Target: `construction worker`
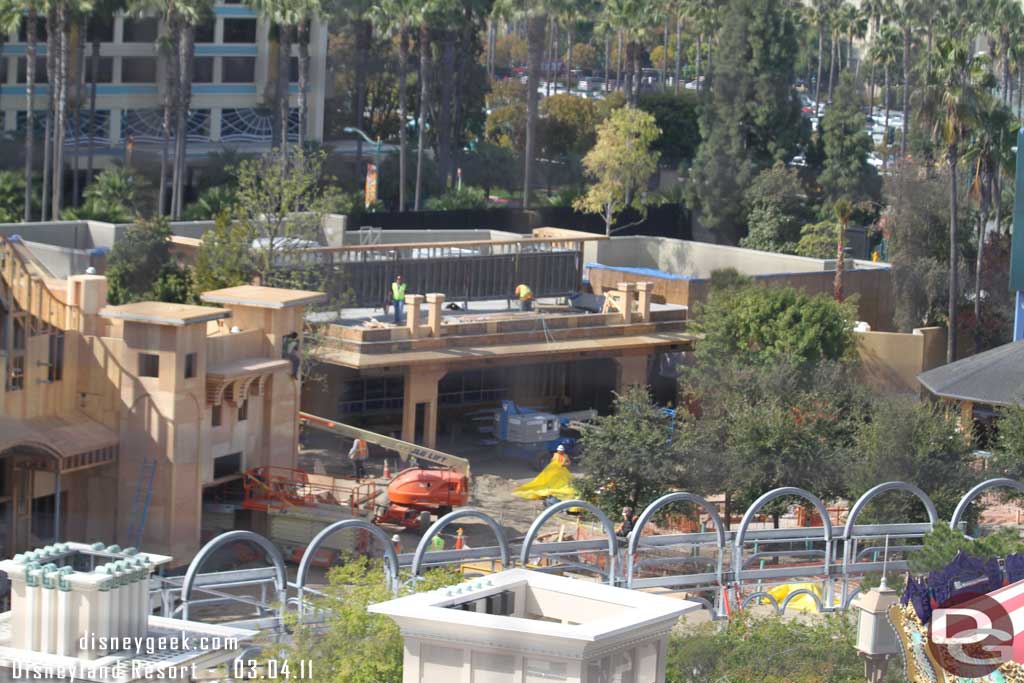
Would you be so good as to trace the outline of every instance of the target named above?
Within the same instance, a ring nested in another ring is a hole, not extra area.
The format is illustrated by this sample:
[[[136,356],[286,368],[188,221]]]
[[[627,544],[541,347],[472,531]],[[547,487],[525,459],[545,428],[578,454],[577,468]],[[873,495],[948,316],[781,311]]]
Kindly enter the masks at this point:
[[[622,508],[622,520],[616,532],[616,536],[627,537],[631,533],[635,526],[636,518],[631,507],[626,506]]]
[[[437,551],[441,551],[445,549],[445,542],[443,538],[439,532],[432,538],[431,543],[432,550]]]
[[[368,457],[368,445],[366,441],[360,438],[355,438],[348,454],[349,460],[352,462],[354,478],[358,481],[366,477],[365,463]]]
[[[391,284],[391,296],[390,300],[394,307],[394,323],[397,325],[402,323],[406,290],[407,286],[401,275],[397,275],[395,279]]]
[[[528,285],[524,284],[519,284],[515,289],[515,293],[519,300],[521,309],[523,311],[531,311],[533,307],[533,302],[534,296],[532,291]]]
[[[299,343],[298,332],[293,332],[284,336],[283,341],[283,357],[290,361],[292,370],[291,374],[293,378],[297,378],[300,364]]]
[[[568,467],[569,463],[569,457],[563,444],[559,444],[552,456],[551,462],[556,462],[564,467]]]
[[[401,538],[398,534],[394,534],[391,539],[392,544],[396,554],[402,554],[402,549]]]

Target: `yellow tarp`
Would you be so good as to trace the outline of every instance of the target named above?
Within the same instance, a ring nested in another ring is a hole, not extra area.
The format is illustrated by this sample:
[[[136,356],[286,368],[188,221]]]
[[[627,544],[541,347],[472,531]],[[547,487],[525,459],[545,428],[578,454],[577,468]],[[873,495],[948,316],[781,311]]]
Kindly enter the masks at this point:
[[[571,483],[571,475],[568,469],[559,463],[553,460],[531,481],[517,488],[512,492],[515,496],[529,500],[541,500],[545,498],[552,497],[562,500],[570,500],[576,498],[577,494]]]
[[[808,583],[794,583],[790,584],[784,584],[768,591],[768,592],[777,602],[780,606],[785,598],[792,592],[799,590],[807,590],[811,592],[820,600],[822,600],[821,588],[818,584]],[[791,609],[807,612],[817,612],[818,608],[817,604],[813,598],[806,593],[802,593],[791,600],[787,607],[787,611]]]

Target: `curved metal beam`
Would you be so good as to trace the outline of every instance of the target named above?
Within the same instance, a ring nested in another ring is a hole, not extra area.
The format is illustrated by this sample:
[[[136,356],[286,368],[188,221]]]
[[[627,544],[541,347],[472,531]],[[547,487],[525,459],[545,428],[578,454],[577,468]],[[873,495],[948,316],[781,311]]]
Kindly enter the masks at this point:
[[[384,548],[384,567],[387,580],[392,591],[397,595],[399,584],[399,564],[398,557],[389,537],[382,529],[361,519],[347,519],[332,523],[319,532],[308,545],[301,559],[297,572],[296,584],[298,588],[300,603],[302,599],[304,586],[315,554],[322,544],[330,537],[347,529],[358,529],[368,531],[379,540]]]
[[[724,555],[727,549],[725,528],[719,515],[717,509],[700,496],[686,492],[672,492],[659,498],[647,506],[640,514],[628,538],[628,546],[626,587],[632,588],[634,566],[633,559],[637,552],[641,541],[643,528],[657,511],[674,502],[688,502],[696,505],[707,511],[715,528],[718,541],[718,555],[716,563],[716,574],[720,585],[722,581]]]
[[[777,614],[781,614],[781,612],[778,601],[769,593],[765,591],[758,591],[743,599],[740,604],[740,608],[744,609],[754,600],[764,598],[768,600],[774,608]]]
[[[285,604],[287,585],[287,575],[284,561],[280,551],[273,543],[263,536],[247,530],[234,530],[222,534],[216,537],[203,546],[189,565],[181,587],[182,613],[182,620],[189,620],[189,601],[199,570],[212,553],[229,543],[244,541],[261,548],[276,570],[275,585],[282,612]]]
[[[1019,492],[1024,492],[1024,484],[1015,480],[1007,478],[993,478],[980,483],[975,486],[966,493],[955,508],[953,515],[950,521],[950,528],[956,529],[962,517],[973,500],[981,493],[986,490],[997,487],[1002,487],[1011,488]]]
[[[824,613],[826,610],[821,600],[814,592],[807,589],[798,589],[787,594],[787,595],[779,606],[780,613],[784,613],[790,602],[801,595],[808,595],[815,601],[819,613]]]
[[[899,481],[891,481],[874,486],[863,494],[850,509],[844,530],[843,539],[848,541],[852,536],[856,520],[868,503],[877,496],[890,491],[905,491],[917,497],[924,505],[929,518],[929,522],[933,525],[938,521],[938,514],[934,504],[928,495],[921,489],[915,485]]]
[[[744,570],[742,556],[743,544],[748,528],[757,512],[768,503],[778,498],[788,496],[797,496],[805,499],[814,506],[823,522],[823,539],[825,543],[825,559],[822,565],[826,577],[830,577],[830,561],[832,550],[832,526],[827,509],[818,497],[802,488],[796,487],[781,487],[767,492],[761,496],[748,508],[743,517],[735,537],[733,552],[733,565],[736,580],[741,583]],[[831,582],[826,578],[826,587],[828,591],[827,600],[831,601]]]
[[[580,500],[569,500],[560,502],[545,509],[532,523],[526,535],[521,549],[520,562],[524,567],[529,563],[530,551],[534,541],[545,523],[559,512],[573,508],[583,508],[595,515],[599,520],[608,535],[608,546],[609,562],[607,576],[609,585],[615,585],[615,561],[618,551],[618,540],[615,534],[614,525],[604,512],[590,503]]]
[[[443,529],[453,521],[464,518],[475,518],[484,521],[494,533],[500,547],[502,565],[503,569],[509,569],[511,560],[511,550],[504,530],[499,523],[489,515],[474,508],[461,508],[450,512],[436,520],[419,541],[412,560],[411,571],[414,578],[419,576],[424,556],[427,552],[431,541]]]

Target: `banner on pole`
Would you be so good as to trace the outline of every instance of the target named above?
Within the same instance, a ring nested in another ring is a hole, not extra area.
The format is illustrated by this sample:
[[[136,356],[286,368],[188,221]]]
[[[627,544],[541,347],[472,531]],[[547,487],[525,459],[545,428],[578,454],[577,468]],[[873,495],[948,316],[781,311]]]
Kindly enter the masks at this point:
[[[377,178],[377,166],[372,163],[368,163],[365,185],[365,207],[368,208],[376,202],[378,197]]]

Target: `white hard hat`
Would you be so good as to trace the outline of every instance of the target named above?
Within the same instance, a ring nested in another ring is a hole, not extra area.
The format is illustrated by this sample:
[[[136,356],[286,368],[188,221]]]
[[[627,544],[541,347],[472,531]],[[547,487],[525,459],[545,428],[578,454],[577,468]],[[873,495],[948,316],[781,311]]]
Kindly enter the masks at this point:
[[[391,540],[393,543],[397,543],[401,541],[400,537],[398,534],[394,534]]]
[[[559,445],[556,450],[558,451],[556,452],[565,452],[565,448],[564,445]]]

